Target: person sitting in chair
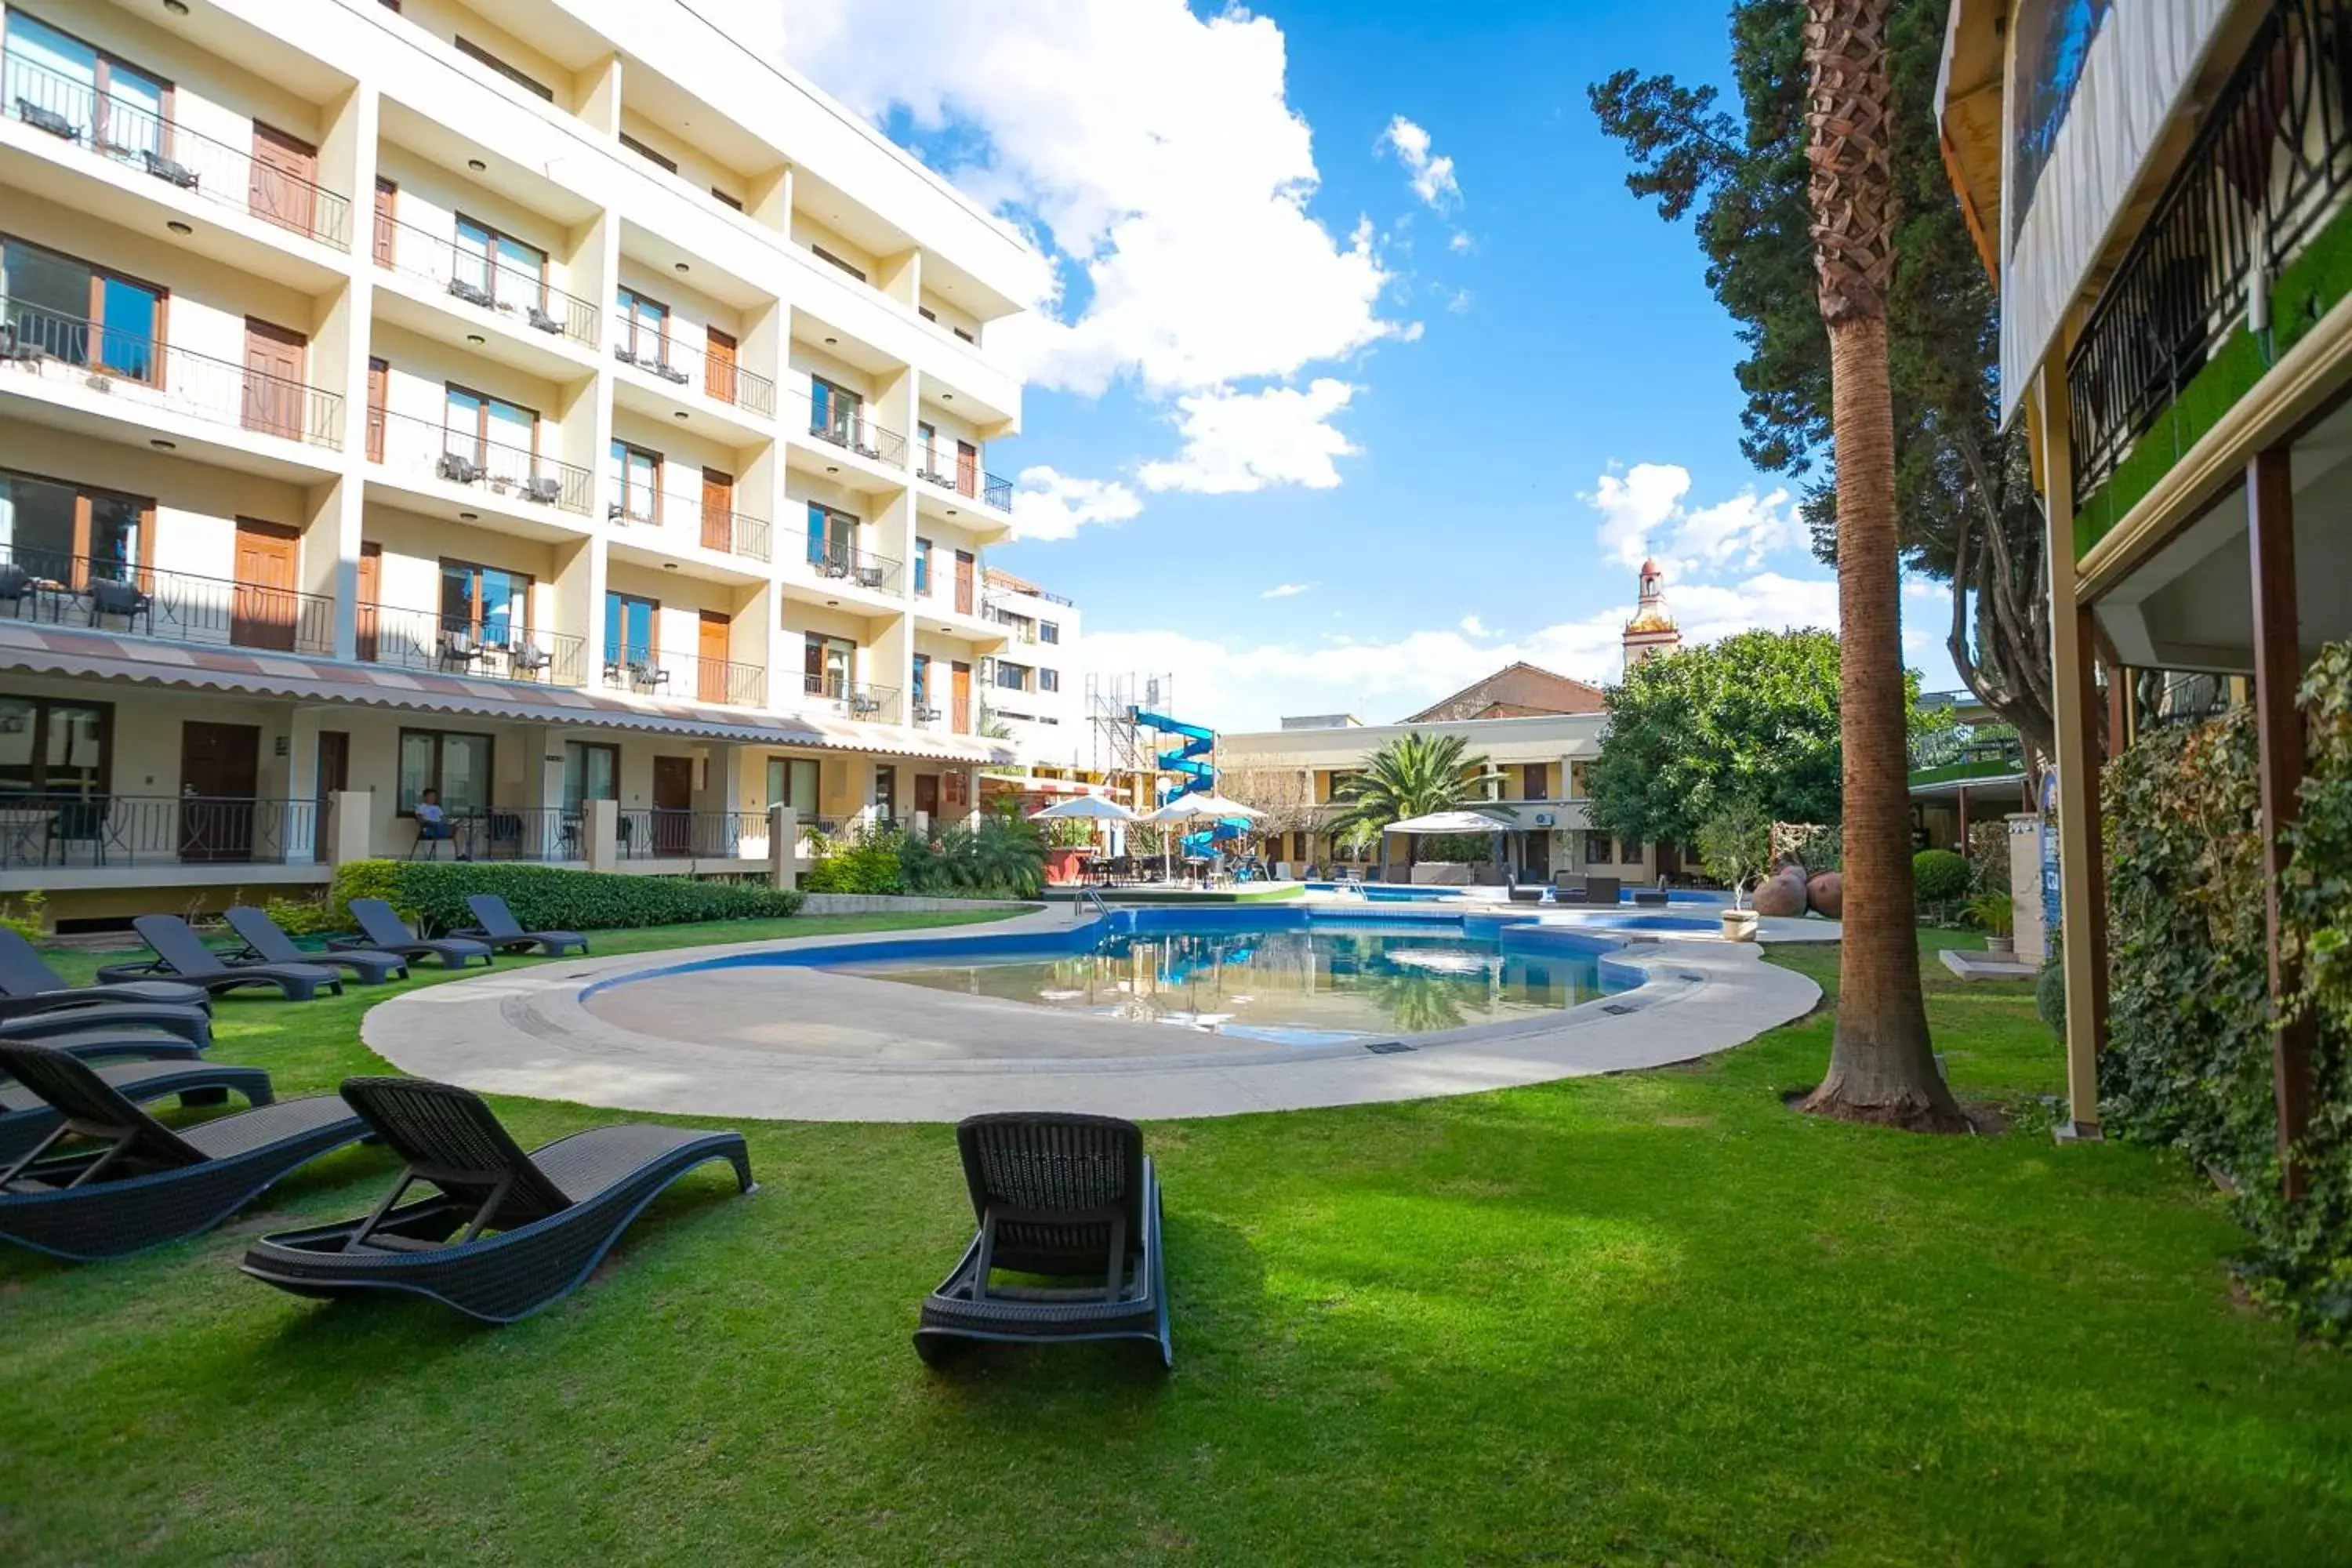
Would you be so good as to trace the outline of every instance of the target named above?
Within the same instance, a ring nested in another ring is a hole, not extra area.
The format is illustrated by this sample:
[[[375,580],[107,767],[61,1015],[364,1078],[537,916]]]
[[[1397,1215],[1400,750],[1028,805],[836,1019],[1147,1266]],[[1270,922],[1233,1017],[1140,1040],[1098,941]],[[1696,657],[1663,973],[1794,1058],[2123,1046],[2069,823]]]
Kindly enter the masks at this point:
[[[438,843],[453,839],[451,827],[438,801],[436,790],[429,788],[424,791],[414,809],[418,844],[435,847],[427,853],[436,857]],[[455,858],[461,860],[467,858],[458,853]]]

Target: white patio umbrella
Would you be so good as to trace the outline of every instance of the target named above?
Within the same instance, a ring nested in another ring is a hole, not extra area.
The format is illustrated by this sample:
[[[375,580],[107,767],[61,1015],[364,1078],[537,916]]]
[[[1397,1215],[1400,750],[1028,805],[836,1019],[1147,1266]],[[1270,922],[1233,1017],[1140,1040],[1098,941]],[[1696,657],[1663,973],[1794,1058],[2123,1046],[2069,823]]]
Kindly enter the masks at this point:
[[[1130,824],[1138,820],[1137,814],[1116,799],[1088,795],[1066,799],[1030,815],[1029,820],[1035,822],[1079,821]],[[1118,846],[1111,847],[1116,854]]]
[[[1467,809],[1454,809],[1403,819],[1389,824],[1382,831],[1389,834],[1424,835],[1454,835],[1485,833],[1496,836],[1492,841],[1494,858],[1498,864],[1502,858],[1500,835],[1511,830],[1512,826],[1496,816]]]
[[[1143,817],[1144,821],[1158,825],[1169,825],[1229,818],[1261,819],[1265,813],[1213,793],[1181,795]],[[1163,875],[1168,874],[1170,858],[1167,845],[1163,839]]]

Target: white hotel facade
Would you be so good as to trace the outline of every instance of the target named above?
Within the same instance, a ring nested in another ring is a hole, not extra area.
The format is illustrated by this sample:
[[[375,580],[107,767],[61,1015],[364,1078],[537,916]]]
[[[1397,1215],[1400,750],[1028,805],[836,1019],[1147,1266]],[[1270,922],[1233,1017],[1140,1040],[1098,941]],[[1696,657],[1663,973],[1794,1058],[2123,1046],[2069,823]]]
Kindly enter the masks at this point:
[[[772,805],[810,821],[959,819],[975,809],[978,770],[1013,756],[977,732],[989,674],[1045,602],[986,590],[985,550],[1009,532],[1011,486],[990,474],[989,444],[1018,432],[1022,384],[991,348],[991,326],[1021,309],[1025,254],[987,215],[810,85],[758,61],[665,0],[0,0],[0,893],[40,887],[68,920],[231,898],[324,881],[334,859],[413,852],[416,798],[432,788],[476,856],[704,873],[766,867]]]

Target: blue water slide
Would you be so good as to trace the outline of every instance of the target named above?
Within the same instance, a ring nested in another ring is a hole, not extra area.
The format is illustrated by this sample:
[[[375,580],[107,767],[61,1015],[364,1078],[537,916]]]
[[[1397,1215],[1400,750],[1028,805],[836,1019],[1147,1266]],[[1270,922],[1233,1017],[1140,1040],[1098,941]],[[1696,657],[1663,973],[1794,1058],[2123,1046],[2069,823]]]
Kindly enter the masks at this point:
[[[1155,760],[1160,772],[1176,774],[1181,782],[1165,789],[1160,799],[1163,805],[1188,794],[1202,794],[1213,791],[1215,781],[1214,768],[1206,759],[1214,752],[1215,733],[1212,729],[1139,709],[1133,714],[1135,723],[1160,734],[1178,737],[1181,744],[1160,752]],[[1214,845],[1240,837],[1249,827],[1245,818],[1221,819],[1212,828],[1184,836],[1180,841],[1181,852],[1188,857],[1206,857]]]

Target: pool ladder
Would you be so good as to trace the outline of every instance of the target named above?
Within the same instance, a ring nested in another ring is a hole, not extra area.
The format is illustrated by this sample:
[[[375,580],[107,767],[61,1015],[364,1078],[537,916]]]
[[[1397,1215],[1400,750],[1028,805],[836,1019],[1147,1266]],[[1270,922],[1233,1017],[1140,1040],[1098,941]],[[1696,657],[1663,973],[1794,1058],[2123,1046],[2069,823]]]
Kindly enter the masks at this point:
[[[1110,909],[1097,889],[1088,887],[1079,889],[1075,905],[1080,910],[1090,909],[1099,916],[1107,920],[1110,912]]]

